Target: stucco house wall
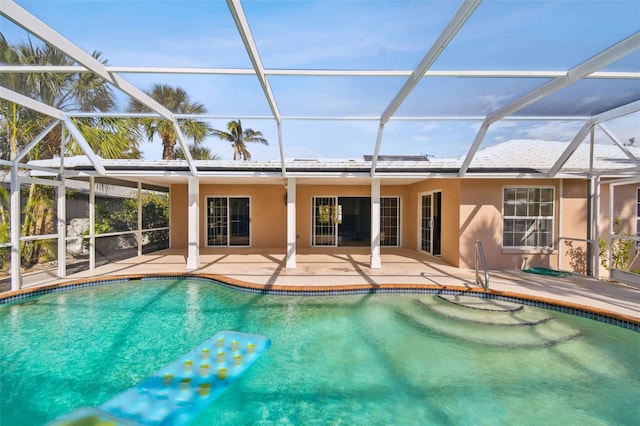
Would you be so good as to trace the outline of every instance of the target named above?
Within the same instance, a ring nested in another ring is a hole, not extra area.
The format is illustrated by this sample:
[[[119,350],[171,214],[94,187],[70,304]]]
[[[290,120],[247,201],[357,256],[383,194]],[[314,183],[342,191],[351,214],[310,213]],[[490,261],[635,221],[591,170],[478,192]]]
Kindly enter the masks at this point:
[[[517,179],[465,179],[461,181],[459,238],[460,242],[460,255],[459,268],[474,268],[474,244],[477,239],[482,242],[487,263],[488,269],[520,269],[524,258],[529,266],[555,267],[557,263],[557,247],[547,249],[503,248],[502,233],[503,187],[555,187],[554,240],[558,238],[558,210],[559,202],[558,180],[534,179],[521,180]]]
[[[560,237],[565,237],[558,241],[558,249],[561,259],[561,263],[552,267],[583,274],[587,274],[587,242],[577,240],[586,240],[588,235],[587,210],[588,212],[588,192],[589,188],[588,181],[584,180],[570,180],[565,179],[562,182],[561,231],[556,240]]]
[[[458,232],[460,217],[459,205],[460,197],[460,179],[432,179],[410,185],[406,210],[409,219],[405,221],[405,243],[403,247],[420,250],[420,196],[425,193],[440,191],[442,195],[441,206],[441,259],[454,266],[459,266],[460,255]]]
[[[183,184],[171,184],[170,189],[170,248],[185,249],[188,247],[188,186]]]
[[[559,268],[585,274],[587,261],[587,246],[584,241],[587,237],[588,184],[586,180],[570,179],[430,179],[409,185],[381,185],[381,197],[400,197],[400,246],[420,251],[420,196],[426,193],[442,192],[441,211],[441,259],[447,263],[462,268],[474,268],[474,244],[476,240],[482,241],[489,269],[520,269],[525,258],[528,266]],[[553,249],[532,249],[504,248],[502,238],[503,216],[503,187],[551,187],[555,190]],[[206,247],[206,198],[210,196],[248,196],[251,201],[251,246],[255,248],[269,248],[284,249],[286,245],[286,188],[281,185],[200,185],[200,247]],[[371,197],[371,185],[311,185],[299,184],[296,190],[296,222],[297,248],[311,248],[312,197],[316,196]],[[188,186],[182,184],[171,186],[171,247],[186,248],[188,231]],[[615,187],[614,217],[622,220],[617,230],[635,234],[638,184]],[[607,239],[606,231],[609,223],[609,185],[602,185],[600,212],[601,238]]]
[[[286,248],[286,217],[285,188],[281,185],[201,185],[199,189],[199,198],[200,210],[199,214],[200,240],[200,248],[206,247],[206,198],[213,196],[246,196],[250,198],[251,229],[251,248]],[[171,185],[171,248],[186,248],[188,232],[188,185]]]

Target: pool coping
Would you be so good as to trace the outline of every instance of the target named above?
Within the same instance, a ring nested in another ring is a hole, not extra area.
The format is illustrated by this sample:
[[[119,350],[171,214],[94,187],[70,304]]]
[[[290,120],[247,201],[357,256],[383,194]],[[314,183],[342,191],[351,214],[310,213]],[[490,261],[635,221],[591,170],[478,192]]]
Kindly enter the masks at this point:
[[[43,285],[15,291],[0,293],[0,304],[12,303],[31,297],[79,288],[125,282],[133,280],[188,279],[215,281],[227,287],[242,291],[260,294],[290,296],[334,296],[346,294],[400,293],[409,294],[462,294],[485,298],[515,302],[548,309],[587,318],[639,332],[640,332],[640,318],[618,313],[603,309],[539,296],[506,291],[450,285],[422,284],[361,284],[318,286],[309,286],[258,284],[243,281],[222,275],[202,273],[148,273],[144,274],[130,274],[78,279],[54,284]]]

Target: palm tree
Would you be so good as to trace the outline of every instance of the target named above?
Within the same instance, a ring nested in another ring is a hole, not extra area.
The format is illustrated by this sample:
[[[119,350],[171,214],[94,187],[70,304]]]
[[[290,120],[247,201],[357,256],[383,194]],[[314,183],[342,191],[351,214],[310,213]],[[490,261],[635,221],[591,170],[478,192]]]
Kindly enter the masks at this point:
[[[12,90],[64,111],[108,111],[115,106],[115,97],[111,88],[101,77],[92,73],[3,73],[0,77],[0,84]],[[107,158],[139,158],[140,154],[138,148],[140,134],[130,120],[107,118],[84,118],[73,120],[97,155]],[[46,117],[11,102],[0,100],[0,154],[3,159],[14,158],[18,151],[27,144],[51,121],[51,117]],[[30,41],[11,46],[0,32],[0,64],[15,65],[54,65],[67,66],[76,64],[59,50],[48,45],[39,46]],[[51,158],[60,154],[61,127],[56,127],[44,140],[28,153],[26,160]],[[67,154],[80,154],[80,147],[72,141],[67,147]],[[100,52],[94,52],[92,56],[106,65],[107,60],[100,60]]]
[[[174,113],[185,114],[202,114],[206,112],[205,107],[200,103],[192,103],[189,99],[187,93],[179,87],[175,88],[165,84],[156,84],[148,94],[152,98]],[[176,136],[173,125],[170,121],[162,118],[143,118],[138,121],[149,139],[150,143],[156,134],[161,138],[163,146],[163,159],[170,160],[175,159],[175,155]],[[191,139],[197,144],[201,143],[207,135],[209,131],[209,127],[205,122],[192,120],[180,120],[180,129],[185,136]],[[129,107],[129,111],[141,113],[153,111],[145,105],[136,100],[132,100]]]
[[[249,128],[243,130],[240,119],[236,121],[232,120],[227,125],[228,132],[214,129],[211,132],[212,135],[230,142],[234,150],[233,159],[236,160],[240,159],[247,160],[251,160],[251,155],[246,146],[246,142],[255,142],[268,145],[268,141],[265,139],[260,131],[255,131]]]
[[[86,112],[95,111],[107,111],[115,105],[115,97],[109,85],[100,77],[92,73],[28,73],[4,74],[0,75],[0,85],[58,109],[68,111],[73,110]],[[121,158],[123,154],[130,157],[139,157],[138,145],[139,135],[131,124],[124,120],[98,118],[75,120],[87,141],[97,154],[106,157]],[[51,118],[34,112],[17,104],[0,99],[0,154],[3,159],[11,159],[51,122]],[[48,186],[31,184],[24,207],[21,234],[26,235],[52,234],[55,221],[55,189]],[[48,45],[35,45],[31,40],[12,47],[0,32],[0,64],[23,65],[75,65],[73,61],[57,49]],[[60,152],[61,126],[57,126],[27,154],[25,160],[47,159],[57,155],[79,152],[79,147],[73,141],[67,145],[66,153]],[[26,267],[55,256],[55,248],[52,240],[24,241],[20,246],[22,263]],[[105,64],[98,52],[94,52],[93,57]]]
[[[210,149],[199,144],[193,143],[188,146],[190,152],[194,160],[218,160],[221,158],[216,154],[212,153]],[[184,152],[181,148],[176,148],[176,159],[186,160]]]

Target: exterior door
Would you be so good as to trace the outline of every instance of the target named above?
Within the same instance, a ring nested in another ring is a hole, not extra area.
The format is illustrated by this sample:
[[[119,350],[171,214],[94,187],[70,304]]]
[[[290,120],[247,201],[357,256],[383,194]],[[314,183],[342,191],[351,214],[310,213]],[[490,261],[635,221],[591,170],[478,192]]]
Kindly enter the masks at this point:
[[[338,209],[338,204],[337,197],[313,197],[312,246],[337,246],[338,224],[341,220]]]
[[[420,249],[432,255],[441,255],[441,192],[433,192],[420,195]]]

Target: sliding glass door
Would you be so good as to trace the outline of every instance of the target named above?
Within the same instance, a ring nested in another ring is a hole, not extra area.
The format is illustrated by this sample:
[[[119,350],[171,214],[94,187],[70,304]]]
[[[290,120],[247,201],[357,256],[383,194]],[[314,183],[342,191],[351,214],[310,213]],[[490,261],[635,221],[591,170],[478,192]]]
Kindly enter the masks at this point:
[[[248,197],[209,197],[207,200],[207,246],[250,246],[251,242],[250,237],[250,201]]]

